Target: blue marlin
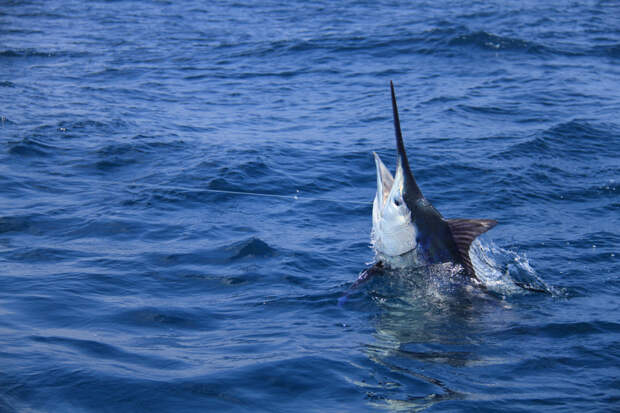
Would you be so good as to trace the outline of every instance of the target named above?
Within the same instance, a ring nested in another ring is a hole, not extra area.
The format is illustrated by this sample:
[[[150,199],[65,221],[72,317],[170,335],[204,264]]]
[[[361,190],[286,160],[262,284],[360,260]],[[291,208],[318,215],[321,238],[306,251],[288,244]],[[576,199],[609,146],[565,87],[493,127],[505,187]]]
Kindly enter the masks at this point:
[[[390,81],[394,125],[398,158],[394,177],[383,163],[378,155],[374,153],[377,175],[377,191],[373,204],[373,225],[371,238],[376,254],[376,262],[375,267],[391,269],[401,269],[441,263],[451,263],[461,266],[464,273],[474,279],[478,280],[469,255],[470,246],[474,239],[495,226],[497,221],[489,219],[445,219],[423,195],[410,168],[403,140],[394,88]]]

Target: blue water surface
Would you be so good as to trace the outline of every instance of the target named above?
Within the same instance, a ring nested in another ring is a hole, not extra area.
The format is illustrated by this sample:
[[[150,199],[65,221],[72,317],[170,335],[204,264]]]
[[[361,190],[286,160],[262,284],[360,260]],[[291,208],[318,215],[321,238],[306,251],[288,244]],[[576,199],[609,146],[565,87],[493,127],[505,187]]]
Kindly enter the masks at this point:
[[[263,1],[2,1],[0,7],[0,412],[416,411],[573,412],[617,411],[620,404],[620,200],[618,194],[620,160],[620,4],[615,1],[430,1]],[[425,274],[377,277],[350,291],[360,272],[374,259],[370,241],[372,199],[376,188],[373,150],[393,169],[395,152],[388,81],[395,83],[409,160],[423,193],[445,217],[498,219],[499,224],[471,248],[485,289],[430,269]],[[212,190],[274,194],[282,197],[248,196]],[[516,284],[532,286],[544,292],[525,290]]]

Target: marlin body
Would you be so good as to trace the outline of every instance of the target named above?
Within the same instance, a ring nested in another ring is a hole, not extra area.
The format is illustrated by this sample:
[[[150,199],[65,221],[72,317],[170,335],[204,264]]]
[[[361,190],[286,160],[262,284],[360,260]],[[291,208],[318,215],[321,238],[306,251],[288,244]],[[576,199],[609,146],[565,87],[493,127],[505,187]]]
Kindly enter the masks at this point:
[[[390,81],[394,124],[398,157],[396,171],[394,177],[374,152],[377,175],[377,191],[373,206],[373,227],[371,237],[376,254],[376,268],[401,269],[441,263],[452,263],[462,266],[464,272],[473,279],[477,279],[469,254],[469,248],[476,237],[492,228],[498,223],[494,220],[484,219],[445,219],[423,195],[416,182],[410,168],[403,141],[393,83]]]

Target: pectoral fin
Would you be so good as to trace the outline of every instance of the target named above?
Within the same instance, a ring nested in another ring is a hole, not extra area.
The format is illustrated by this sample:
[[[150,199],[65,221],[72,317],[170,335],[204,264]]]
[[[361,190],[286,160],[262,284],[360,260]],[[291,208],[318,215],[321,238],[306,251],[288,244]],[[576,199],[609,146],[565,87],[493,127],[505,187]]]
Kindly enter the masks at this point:
[[[463,265],[468,274],[474,278],[477,278],[469,254],[469,249],[474,239],[494,227],[498,222],[494,220],[484,219],[449,219],[447,221],[454,240],[456,244]]]

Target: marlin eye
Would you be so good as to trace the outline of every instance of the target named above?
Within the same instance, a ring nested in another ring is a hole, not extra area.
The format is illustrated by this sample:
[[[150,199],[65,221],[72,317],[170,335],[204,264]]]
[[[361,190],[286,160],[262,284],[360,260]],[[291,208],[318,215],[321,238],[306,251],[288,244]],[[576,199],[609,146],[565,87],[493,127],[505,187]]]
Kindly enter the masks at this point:
[[[401,201],[396,199],[395,198],[394,203],[397,207],[401,205]]]

